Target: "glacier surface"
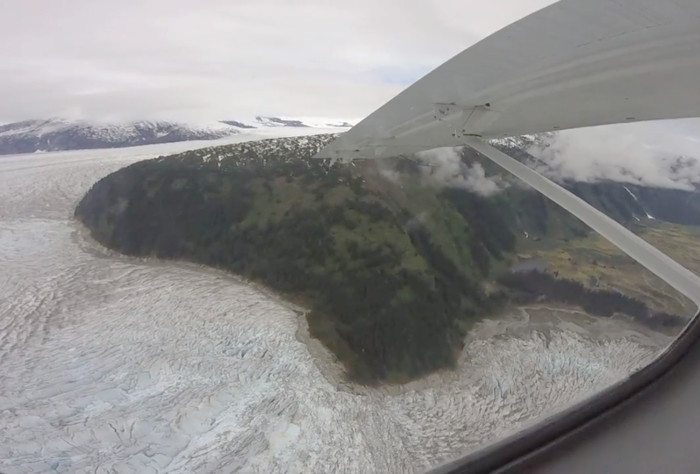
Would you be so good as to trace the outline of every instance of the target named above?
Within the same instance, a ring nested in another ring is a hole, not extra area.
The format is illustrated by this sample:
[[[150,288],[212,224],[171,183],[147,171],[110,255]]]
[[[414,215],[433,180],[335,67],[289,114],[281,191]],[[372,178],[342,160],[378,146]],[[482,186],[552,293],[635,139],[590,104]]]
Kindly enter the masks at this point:
[[[70,216],[79,199],[96,180],[131,162],[197,146],[191,142],[162,146],[0,157],[0,440],[0,471],[4,473],[39,472],[418,472],[510,433],[619,379],[651,359],[668,340],[622,321],[597,319],[564,309],[517,309],[505,317],[481,322],[467,339],[458,370],[435,374],[402,387],[361,388],[341,381],[326,350],[306,337],[303,321],[294,311],[265,293],[220,272],[184,263],[132,259],[113,254],[92,242]]]

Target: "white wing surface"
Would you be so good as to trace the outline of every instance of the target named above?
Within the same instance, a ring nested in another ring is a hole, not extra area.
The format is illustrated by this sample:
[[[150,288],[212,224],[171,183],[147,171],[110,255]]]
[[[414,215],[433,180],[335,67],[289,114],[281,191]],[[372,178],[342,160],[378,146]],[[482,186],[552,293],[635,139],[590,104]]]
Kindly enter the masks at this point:
[[[700,116],[700,0],[562,0],[506,27],[457,55],[418,81],[358,124],[322,151],[317,157],[348,159],[381,157],[445,146],[463,145],[467,136],[498,137],[613,123]]]

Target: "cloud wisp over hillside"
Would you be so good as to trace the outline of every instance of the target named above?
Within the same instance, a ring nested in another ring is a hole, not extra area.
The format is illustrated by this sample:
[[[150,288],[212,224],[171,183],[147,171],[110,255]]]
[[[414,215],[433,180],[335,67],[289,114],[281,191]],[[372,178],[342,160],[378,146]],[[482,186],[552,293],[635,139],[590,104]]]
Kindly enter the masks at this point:
[[[539,160],[527,163],[544,174],[559,181],[596,182],[608,180],[638,185],[689,190],[695,190],[700,183],[700,119],[695,119],[605,126],[559,132],[551,135],[542,143],[536,143],[528,148],[529,152]]]

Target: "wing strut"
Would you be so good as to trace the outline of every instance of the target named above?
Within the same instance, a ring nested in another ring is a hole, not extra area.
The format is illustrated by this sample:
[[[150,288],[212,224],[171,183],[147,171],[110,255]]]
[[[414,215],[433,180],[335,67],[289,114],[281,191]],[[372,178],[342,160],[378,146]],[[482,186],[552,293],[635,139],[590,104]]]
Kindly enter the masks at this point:
[[[525,182],[574,215],[625,253],[691,300],[700,308],[700,278],[692,272],[617,222],[569,191],[504,153],[477,137],[465,137],[466,145],[475,150]]]

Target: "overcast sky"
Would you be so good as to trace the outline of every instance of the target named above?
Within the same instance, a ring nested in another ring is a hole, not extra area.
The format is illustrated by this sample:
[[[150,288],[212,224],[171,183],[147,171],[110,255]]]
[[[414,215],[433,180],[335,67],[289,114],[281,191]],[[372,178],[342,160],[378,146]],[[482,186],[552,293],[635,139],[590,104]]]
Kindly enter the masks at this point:
[[[252,116],[257,114],[351,118],[364,117],[415,80],[480,39],[527,14],[554,2],[545,0],[220,0],[3,0],[0,21],[0,87],[2,91],[0,122],[57,116],[106,119],[159,118],[209,120]]]

